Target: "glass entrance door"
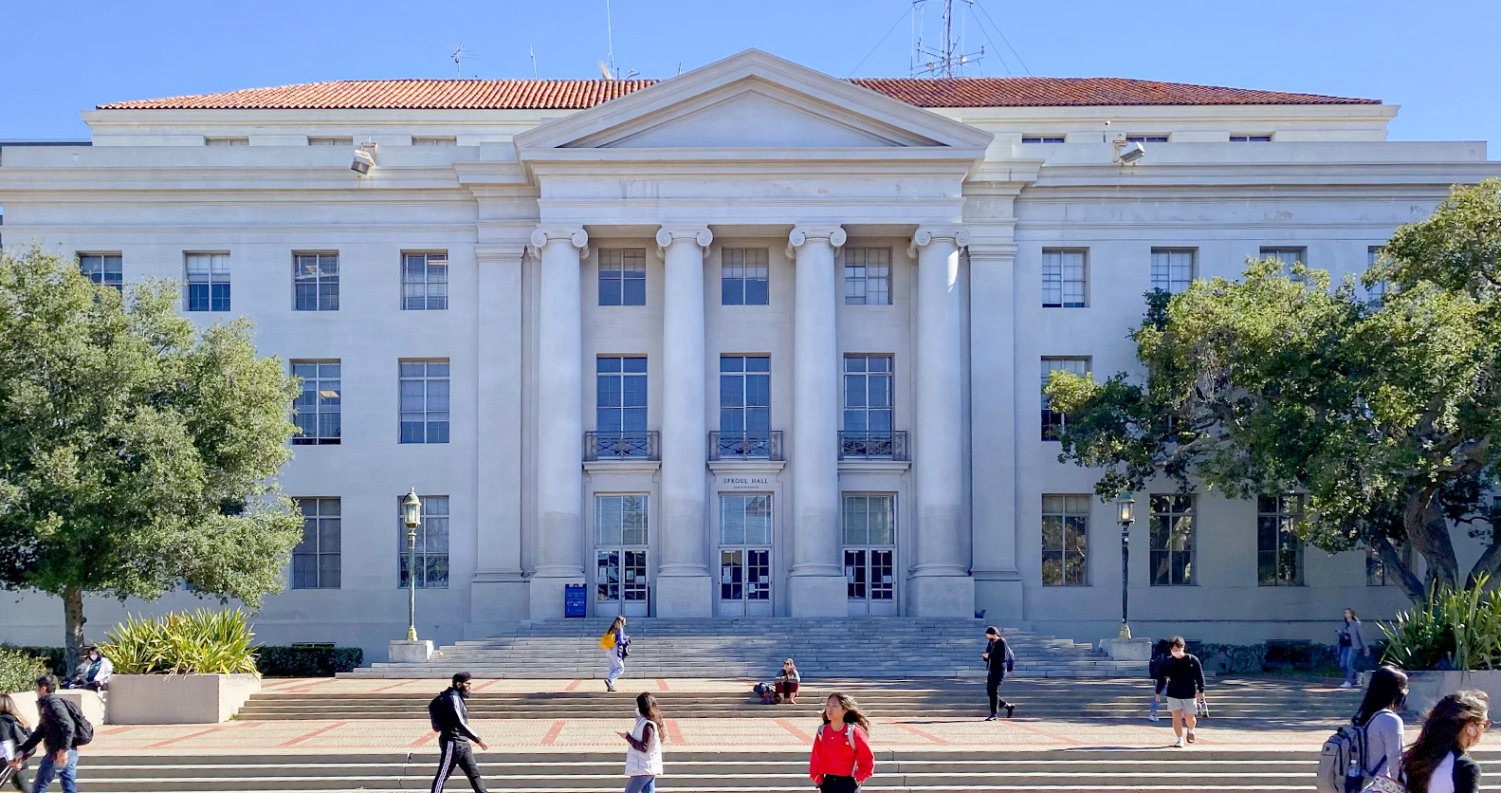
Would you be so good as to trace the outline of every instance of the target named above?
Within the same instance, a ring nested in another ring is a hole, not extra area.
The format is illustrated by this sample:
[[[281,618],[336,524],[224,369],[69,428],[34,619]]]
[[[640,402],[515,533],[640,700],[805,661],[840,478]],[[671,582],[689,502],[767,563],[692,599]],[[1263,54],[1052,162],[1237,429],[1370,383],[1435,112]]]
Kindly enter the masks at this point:
[[[719,616],[733,617],[744,616],[772,616],[770,548],[721,548],[720,569],[720,595],[718,609]]]
[[[847,586],[848,612],[849,616],[893,616],[897,613],[894,595],[894,572],[893,568],[894,550],[890,548],[846,548],[844,552],[844,563]]]
[[[629,617],[644,617],[649,615],[649,587],[646,549],[597,549],[596,586],[596,599],[595,612],[597,616],[614,616],[622,614]]]

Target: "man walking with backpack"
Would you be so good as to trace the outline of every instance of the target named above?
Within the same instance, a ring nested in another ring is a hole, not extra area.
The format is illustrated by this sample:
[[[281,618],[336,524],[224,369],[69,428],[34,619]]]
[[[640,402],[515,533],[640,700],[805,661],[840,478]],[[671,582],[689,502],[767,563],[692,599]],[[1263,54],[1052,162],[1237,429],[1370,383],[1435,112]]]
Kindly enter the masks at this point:
[[[1014,668],[1015,657],[997,627],[991,626],[986,628],[987,647],[982,656],[987,668],[987,692],[990,709],[990,714],[986,721],[997,721],[998,705],[1005,708],[1009,720],[1016,706],[999,699],[999,689],[1006,673],[1011,672]]]
[[[469,744],[471,740],[485,751],[489,746],[469,728],[465,699],[469,696],[471,676],[467,671],[453,674],[451,687],[445,690],[432,700],[428,706],[432,729],[439,733],[440,763],[431,789],[432,793],[442,793],[445,783],[457,767],[463,771],[475,793],[488,793]]]
[[[17,757],[9,763],[12,769],[19,769],[22,759],[33,751],[40,742],[46,752],[39,764],[31,793],[44,793],[55,776],[60,778],[63,793],[76,793],[77,747],[90,743],[93,735],[92,726],[73,703],[64,700],[56,695],[57,683],[49,676],[41,676],[36,681],[39,722],[32,734],[17,750]]]

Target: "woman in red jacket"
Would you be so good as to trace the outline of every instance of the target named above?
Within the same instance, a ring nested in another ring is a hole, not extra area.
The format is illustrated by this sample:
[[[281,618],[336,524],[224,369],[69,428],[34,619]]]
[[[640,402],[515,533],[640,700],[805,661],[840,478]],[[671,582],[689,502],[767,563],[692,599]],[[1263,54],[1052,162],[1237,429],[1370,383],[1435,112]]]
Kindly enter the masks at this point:
[[[840,692],[828,696],[823,713],[823,724],[816,733],[810,761],[810,776],[822,793],[854,793],[874,772],[874,757],[868,739],[870,726],[867,718],[860,712],[854,699]]]

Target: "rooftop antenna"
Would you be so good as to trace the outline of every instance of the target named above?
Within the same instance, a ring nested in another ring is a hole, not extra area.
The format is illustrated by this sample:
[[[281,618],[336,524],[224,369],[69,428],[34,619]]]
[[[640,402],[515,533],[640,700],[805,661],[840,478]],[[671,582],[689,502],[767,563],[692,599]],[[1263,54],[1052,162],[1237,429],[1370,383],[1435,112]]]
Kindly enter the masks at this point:
[[[613,56],[613,39],[610,2],[606,0],[607,44],[608,73],[606,75],[606,79],[613,80],[619,77]]]
[[[962,75],[964,67],[984,57],[985,51],[983,46],[976,52],[964,54],[964,20],[961,16],[959,36],[955,37],[954,26],[955,0],[912,0],[915,18],[921,15],[928,2],[942,2],[942,44],[936,47],[926,44],[923,37],[923,20],[914,18],[916,33],[911,71],[911,76],[954,77],[958,73]],[[957,0],[968,6],[973,6],[974,0]]]
[[[532,46],[529,43],[529,55],[532,65],[535,80],[538,76],[535,53]]]
[[[478,54],[465,52],[465,44],[461,41],[454,49],[450,57],[455,64],[456,72],[456,77],[462,78],[461,68],[463,58],[470,58],[472,59],[481,57]]]

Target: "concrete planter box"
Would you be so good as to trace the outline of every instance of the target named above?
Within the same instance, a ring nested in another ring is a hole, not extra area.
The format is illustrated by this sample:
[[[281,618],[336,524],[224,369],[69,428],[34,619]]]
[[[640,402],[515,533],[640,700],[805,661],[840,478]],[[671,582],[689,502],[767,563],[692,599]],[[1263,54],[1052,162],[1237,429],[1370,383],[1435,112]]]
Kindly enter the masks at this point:
[[[1501,671],[1480,670],[1468,672],[1450,671],[1423,671],[1407,672],[1409,681],[1409,691],[1406,702],[1408,710],[1421,715],[1425,714],[1443,696],[1457,691],[1476,689],[1487,692],[1494,706],[1501,706]],[[1368,681],[1370,673],[1364,673],[1361,678]]]
[[[127,675],[115,674],[110,681],[107,703],[108,724],[202,724],[223,722],[234,716],[250,696],[261,690],[260,676],[248,674],[222,675]]]
[[[65,700],[71,700],[78,706],[86,719],[96,726],[105,723],[105,697],[98,692],[76,689],[58,691],[56,695]],[[33,728],[38,724],[38,711],[36,695],[34,689],[10,694],[21,714]]]

